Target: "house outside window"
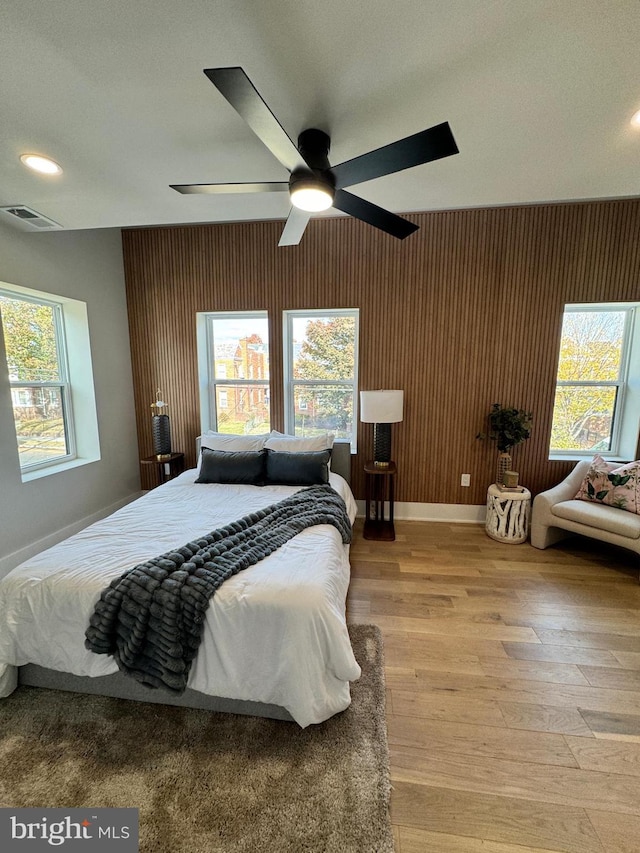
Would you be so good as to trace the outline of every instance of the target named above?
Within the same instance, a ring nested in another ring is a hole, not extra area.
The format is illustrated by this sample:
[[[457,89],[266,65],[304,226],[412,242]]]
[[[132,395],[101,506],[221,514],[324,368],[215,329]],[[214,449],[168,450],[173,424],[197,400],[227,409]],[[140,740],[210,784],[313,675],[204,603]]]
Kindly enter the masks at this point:
[[[10,291],[0,290],[0,309],[21,472],[29,472],[74,459],[76,455],[76,445],[71,405],[71,391],[62,306],[56,302],[27,297]]]
[[[553,457],[590,457],[597,452],[604,457],[630,459],[635,456],[640,419],[640,319],[637,305],[625,303],[608,304],[566,305],[564,313],[558,367],[550,452]]]
[[[197,321],[201,409],[201,424],[203,431],[210,429],[229,434],[258,434],[270,431],[268,318],[266,312],[213,312],[197,314]]]
[[[288,433],[304,436],[312,436],[326,431],[334,433],[337,440],[350,441],[354,454],[356,450],[358,339],[359,309],[284,311],[284,350],[285,428]]]

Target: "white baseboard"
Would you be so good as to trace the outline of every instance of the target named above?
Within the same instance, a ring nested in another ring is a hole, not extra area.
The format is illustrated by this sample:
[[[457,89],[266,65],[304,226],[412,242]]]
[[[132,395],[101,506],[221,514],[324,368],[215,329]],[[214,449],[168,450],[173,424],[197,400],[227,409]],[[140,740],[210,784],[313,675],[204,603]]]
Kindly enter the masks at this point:
[[[485,523],[486,505],[472,505],[433,503],[398,502],[394,503],[394,520],[414,520],[453,523],[474,523],[481,524]],[[358,517],[364,517],[365,502],[358,500]]]
[[[4,577],[12,569],[39,553],[73,535],[93,523],[111,514],[139,497],[142,493],[136,492],[128,497],[120,500],[109,506],[95,513],[42,538],[0,559],[0,578]]]

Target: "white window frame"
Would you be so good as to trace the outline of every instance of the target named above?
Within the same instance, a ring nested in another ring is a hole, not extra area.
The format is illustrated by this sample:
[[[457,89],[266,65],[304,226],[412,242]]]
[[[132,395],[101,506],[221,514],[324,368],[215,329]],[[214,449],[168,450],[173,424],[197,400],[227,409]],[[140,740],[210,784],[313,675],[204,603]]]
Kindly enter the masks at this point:
[[[254,379],[224,378],[215,376],[215,360],[213,322],[217,319],[227,320],[266,319],[268,329],[268,311],[214,311],[210,312],[197,312],[196,321],[200,399],[201,430],[203,433],[209,430],[218,431],[218,416],[216,404],[216,390],[218,385],[229,386],[267,386],[268,399],[270,399],[270,379]],[[268,332],[266,344],[270,354],[270,336]]]
[[[358,393],[359,338],[359,308],[347,309],[323,309],[287,310],[283,312],[283,351],[285,432],[295,435],[295,386],[335,386],[353,390],[353,428],[350,440],[335,439],[340,442],[349,441],[352,455],[357,453]],[[321,318],[348,317],[354,318],[354,368],[352,380],[302,380],[293,378],[293,319],[315,317]]]
[[[638,428],[640,421],[640,303],[629,302],[607,303],[565,304],[562,314],[592,312],[596,313],[615,312],[626,314],[623,335],[623,344],[618,378],[614,380],[556,380],[555,388],[573,386],[581,387],[598,386],[616,387],[616,398],[613,415],[613,426],[609,450],[596,452],[605,459],[627,461],[635,457],[638,441]],[[561,450],[550,447],[549,459],[591,459],[595,452],[575,450]]]
[[[77,459],[77,449],[72,404],[72,394],[70,381],[63,308],[62,303],[49,299],[40,298],[0,287],[0,295],[12,300],[49,307],[52,311],[59,379],[49,381],[31,381],[15,380],[9,375],[10,390],[21,390],[43,388],[60,388],[65,439],[66,453],[51,458],[45,461],[20,466],[21,474],[27,474],[56,466]]]

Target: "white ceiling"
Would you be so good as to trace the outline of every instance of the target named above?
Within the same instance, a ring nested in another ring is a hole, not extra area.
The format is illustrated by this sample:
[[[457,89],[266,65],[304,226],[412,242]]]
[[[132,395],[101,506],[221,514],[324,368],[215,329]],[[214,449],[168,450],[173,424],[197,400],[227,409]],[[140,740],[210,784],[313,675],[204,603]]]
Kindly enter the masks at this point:
[[[628,123],[640,106],[640,2],[633,0],[121,0],[2,0],[0,7],[0,205],[26,204],[69,229],[177,223],[285,219],[289,208],[287,194],[232,196],[180,196],[168,184],[285,180],[289,176],[202,73],[204,67],[241,65],[294,141],[301,130],[315,125],[332,135],[330,161],[334,164],[448,120],[461,154],[360,185],[350,190],[396,213],[560,200],[640,196],[640,132]],[[30,172],[17,160],[22,152],[44,153],[62,164],[64,175],[49,179]]]

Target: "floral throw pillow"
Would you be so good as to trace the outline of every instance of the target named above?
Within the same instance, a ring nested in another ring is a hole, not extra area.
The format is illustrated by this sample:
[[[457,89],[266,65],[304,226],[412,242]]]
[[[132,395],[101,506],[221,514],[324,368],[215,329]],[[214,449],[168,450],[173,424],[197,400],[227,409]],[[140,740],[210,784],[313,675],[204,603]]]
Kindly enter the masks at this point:
[[[575,499],[601,503],[628,511],[640,515],[640,460],[620,466],[612,463],[608,463],[599,456],[595,456],[575,498]]]

